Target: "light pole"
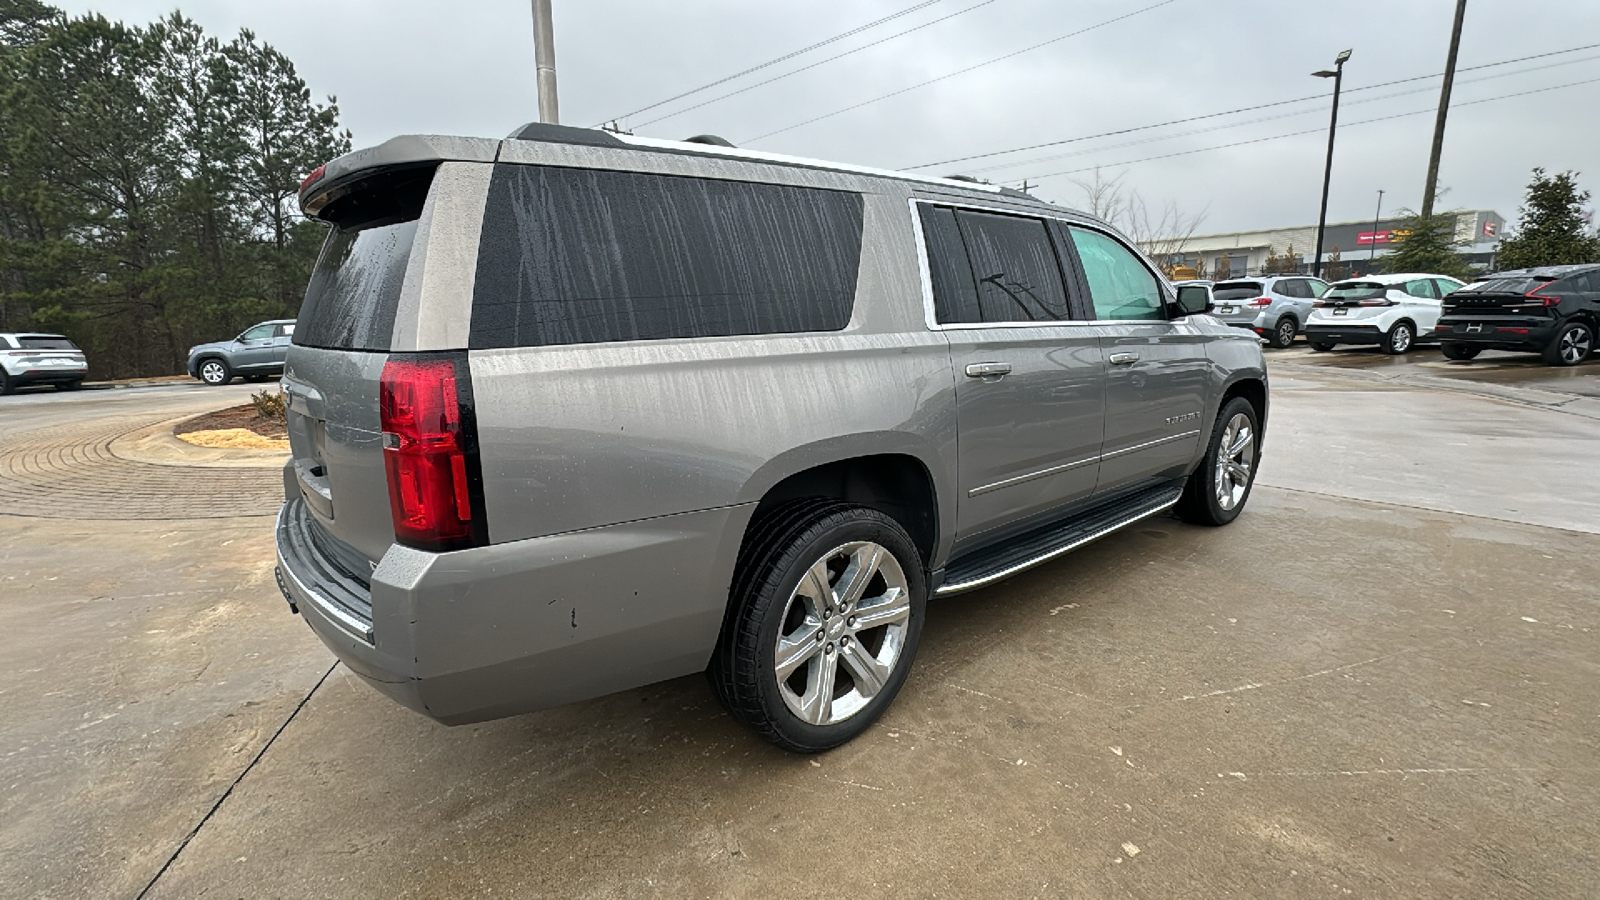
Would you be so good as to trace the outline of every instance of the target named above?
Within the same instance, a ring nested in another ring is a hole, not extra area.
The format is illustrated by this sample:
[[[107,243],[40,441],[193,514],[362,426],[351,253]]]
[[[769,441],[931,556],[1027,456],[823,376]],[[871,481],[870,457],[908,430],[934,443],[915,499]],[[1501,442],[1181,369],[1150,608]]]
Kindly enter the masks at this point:
[[[1385,192],[1382,188],[1378,190],[1377,206],[1371,239],[1371,244],[1369,258],[1369,268],[1368,275],[1373,274],[1370,270],[1374,267],[1376,246],[1378,242],[1378,224],[1381,218],[1381,211],[1382,197]]]
[[[1314,261],[1313,274],[1320,279],[1322,272],[1324,236],[1331,175],[1340,91],[1342,84],[1342,66],[1351,57],[1352,51],[1348,49],[1337,54],[1334,71],[1323,70],[1313,73],[1314,77],[1331,78],[1335,80],[1322,199],[1319,217]]]
[[[532,7],[535,47],[536,83],[540,122],[559,125],[556,69],[551,0],[532,0]]]
[[[1465,12],[1466,0],[1458,0],[1455,12],[1451,38],[1431,149],[1421,212],[1421,218],[1426,219],[1432,218],[1444,134],[1456,67]]]

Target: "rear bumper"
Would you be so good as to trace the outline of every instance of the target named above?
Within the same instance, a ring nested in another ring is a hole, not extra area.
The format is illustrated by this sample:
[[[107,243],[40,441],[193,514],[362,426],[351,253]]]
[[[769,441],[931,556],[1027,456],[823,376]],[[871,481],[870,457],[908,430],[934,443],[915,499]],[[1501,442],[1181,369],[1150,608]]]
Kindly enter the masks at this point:
[[[18,386],[77,382],[86,379],[88,372],[87,365],[82,366],[71,366],[25,369],[8,375],[12,384]]]
[[[1441,341],[1489,349],[1537,351],[1549,346],[1559,329],[1559,322],[1543,317],[1500,317],[1492,319],[1466,317],[1440,320],[1432,336]]]
[[[1310,323],[1304,329],[1304,334],[1308,341],[1347,344],[1376,344],[1381,342],[1385,333],[1375,325],[1364,326],[1350,325],[1329,325]]]
[[[704,670],[722,624],[738,538],[753,506],[730,507],[441,554],[392,545],[362,587],[317,550],[310,531],[319,527],[296,498],[283,506],[275,533],[281,588],[311,628],[348,668],[395,701],[448,725],[508,716],[606,694]]]

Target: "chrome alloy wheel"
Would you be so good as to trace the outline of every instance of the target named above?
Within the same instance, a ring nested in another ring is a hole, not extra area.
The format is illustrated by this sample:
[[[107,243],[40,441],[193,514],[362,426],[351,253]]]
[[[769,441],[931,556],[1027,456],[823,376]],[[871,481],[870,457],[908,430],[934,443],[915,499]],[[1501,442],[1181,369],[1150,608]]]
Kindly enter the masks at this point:
[[[1277,342],[1282,347],[1287,347],[1292,344],[1296,335],[1297,327],[1293,321],[1288,319],[1282,319],[1277,326]]]
[[[1217,500],[1223,510],[1232,510],[1242,501],[1250,484],[1255,456],[1255,438],[1249,418],[1244,413],[1237,413],[1229,421],[1222,435],[1217,454],[1215,477]]]
[[[859,713],[883,689],[901,660],[911,611],[911,598],[904,572],[892,553],[875,542],[852,542],[831,550],[809,568],[787,601],[773,660],[780,694],[788,709],[805,722],[818,726],[837,724]]]
[[[1410,328],[1402,324],[1397,324],[1392,337],[1392,345],[1396,353],[1403,353],[1410,349],[1413,339]]]
[[[1570,365],[1581,361],[1589,354],[1591,339],[1587,329],[1580,327],[1573,327],[1564,331],[1559,338],[1558,352],[1563,361]]]
[[[226,375],[226,370],[222,363],[215,360],[208,360],[200,366],[200,378],[208,384],[221,384]]]

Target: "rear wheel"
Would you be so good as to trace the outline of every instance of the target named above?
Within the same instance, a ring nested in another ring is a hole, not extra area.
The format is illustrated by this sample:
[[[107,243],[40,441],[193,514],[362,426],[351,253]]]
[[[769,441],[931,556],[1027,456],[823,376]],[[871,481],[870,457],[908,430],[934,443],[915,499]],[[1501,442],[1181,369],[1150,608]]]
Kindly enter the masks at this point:
[[[780,747],[805,754],[834,748],[861,734],[886,709],[908,675],[921,631],[927,586],[920,556],[900,523],[875,509],[811,500],[780,509],[753,526],[736,571],[730,612],[708,671],[715,692],[731,714]]]
[[[210,386],[219,386],[227,384],[233,377],[231,369],[223,360],[215,358],[207,358],[200,363],[198,369],[200,380]]]
[[[1274,327],[1269,343],[1274,348],[1282,349],[1290,347],[1298,331],[1298,322],[1291,316],[1286,315],[1280,318]]]
[[[1208,448],[1198,468],[1189,476],[1176,509],[1180,519],[1195,524],[1218,526],[1228,524],[1238,516],[1248,499],[1257,467],[1259,442],[1259,417],[1253,406],[1242,397],[1233,397],[1219,411]]]
[[[1382,348],[1387,354],[1394,355],[1405,353],[1413,347],[1415,340],[1414,326],[1408,321],[1403,320],[1396,323],[1385,336],[1382,343]]]
[[[1444,355],[1447,359],[1464,361],[1473,359],[1481,352],[1481,348],[1468,346],[1460,344],[1446,343],[1440,346]]]
[[[1335,342],[1319,341],[1312,341],[1311,346],[1314,351],[1321,352],[1329,352],[1336,348]]]
[[[1587,323],[1573,321],[1562,326],[1555,337],[1543,352],[1544,361],[1549,365],[1558,366],[1570,366],[1580,364],[1591,354],[1594,344],[1594,331]]]

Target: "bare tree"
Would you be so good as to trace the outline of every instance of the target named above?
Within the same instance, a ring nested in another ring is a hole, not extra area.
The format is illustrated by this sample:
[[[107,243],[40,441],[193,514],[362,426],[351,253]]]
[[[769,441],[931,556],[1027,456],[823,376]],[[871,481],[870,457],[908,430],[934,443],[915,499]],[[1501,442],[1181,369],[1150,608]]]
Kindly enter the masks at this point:
[[[1182,253],[1205,217],[1205,208],[1196,213],[1185,212],[1174,200],[1154,210],[1137,189],[1130,189],[1124,184],[1125,172],[1108,180],[1096,169],[1091,181],[1074,181],[1081,191],[1088,212],[1118,228],[1164,269],[1171,270],[1173,258]]]

